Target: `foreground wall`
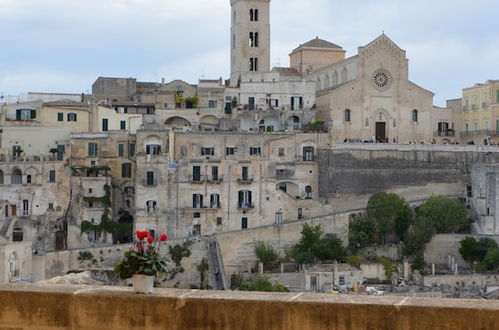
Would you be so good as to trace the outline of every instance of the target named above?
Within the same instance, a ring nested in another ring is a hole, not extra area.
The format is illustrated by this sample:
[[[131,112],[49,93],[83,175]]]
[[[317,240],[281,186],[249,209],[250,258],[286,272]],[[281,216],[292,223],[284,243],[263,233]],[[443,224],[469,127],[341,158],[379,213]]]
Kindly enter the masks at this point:
[[[7,329],[93,329],[121,329],[277,329],[418,329],[495,329],[499,321],[499,301],[436,299],[402,297],[374,297],[316,294],[231,292],[161,289],[156,289],[153,295],[140,295],[133,293],[131,288],[78,286],[40,287],[30,285],[0,286],[0,327]]]

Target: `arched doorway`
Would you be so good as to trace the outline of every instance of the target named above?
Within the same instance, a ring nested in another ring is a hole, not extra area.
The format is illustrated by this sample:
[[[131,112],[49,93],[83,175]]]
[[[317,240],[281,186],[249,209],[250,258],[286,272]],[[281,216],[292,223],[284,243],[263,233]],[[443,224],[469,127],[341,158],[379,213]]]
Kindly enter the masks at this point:
[[[387,143],[388,141],[388,133],[387,129],[388,129],[387,123],[389,118],[388,117],[383,109],[378,109],[377,114],[375,120],[375,138],[377,142],[383,143]]]
[[[133,225],[134,219],[132,215],[127,211],[122,211],[121,215],[118,221],[119,226],[113,233],[113,243],[128,243],[133,242]]]

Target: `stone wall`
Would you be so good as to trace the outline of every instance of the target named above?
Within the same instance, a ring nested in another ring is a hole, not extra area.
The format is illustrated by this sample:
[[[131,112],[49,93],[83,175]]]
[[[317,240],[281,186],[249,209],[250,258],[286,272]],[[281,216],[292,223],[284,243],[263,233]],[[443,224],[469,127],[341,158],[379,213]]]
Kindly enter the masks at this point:
[[[471,236],[478,240],[482,238],[493,238],[499,245],[499,236],[478,235],[464,234],[442,234],[434,236],[431,242],[426,245],[425,252],[425,261],[429,264],[433,263],[438,264],[448,264],[448,256],[454,257],[455,262],[461,267],[469,267],[468,263],[464,261],[459,253],[460,241],[466,237]]]
[[[431,194],[458,195],[464,196],[465,186],[471,182],[470,176],[472,165],[478,163],[494,163],[499,161],[499,149],[493,148],[473,148],[448,146],[414,145],[342,145],[331,149],[322,149],[318,151],[319,173],[319,196],[342,209],[358,208],[372,194],[378,191],[388,191],[398,193],[408,200],[415,200],[428,198]]]
[[[33,279],[35,282],[52,278],[52,277],[65,275],[69,271],[78,271],[92,269],[113,269],[115,264],[122,258],[124,253],[132,247],[131,243],[109,246],[81,249],[67,250],[39,255],[33,255],[32,267],[33,271]],[[197,267],[207,255],[206,244],[204,240],[200,238],[195,238],[190,240],[192,243],[190,247],[191,255],[181,261],[181,265],[184,270],[171,279],[167,276],[166,280],[162,285],[167,287],[190,288],[194,286],[199,287],[201,279]],[[168,246],[172,246],[178,244],[182,244],[188,239],[178,239],[174,240],[169,240],[166,244],[162,244],[161,251],[162,255],[170,257]]]
[[[348,213],[342,213],[298,221],[294,221],[280,225],[273,225],[218,234],[216,236],[220,246],[226,275],[229,280],[232,273],[248,270],[255,265],[257,259],[254,253],[254,241],[261,240],[269,243],[277,249],[281,256],[285,256],[285,249],[298,242],[301,236],[301,232],[302,228],[305,223],[312,225],[321,225],[324,233],[336,233],[341,237],[345,245],[348,245]]]
[[[131,288],[115,287],[72,286],[44,287],[29,285],[0,286],[0,325],[6,329],[78,329],[82,330],[108,329],[138,329],[142,330],[155,329],[298,329],[302,330],[315,329],[413,329],[496,329],[499,322],[499,301],[445,299],[430,299],[406,297],[384,297],[352,296],[317,294],[234,292],[158,289],[151,295],[135,294]]]

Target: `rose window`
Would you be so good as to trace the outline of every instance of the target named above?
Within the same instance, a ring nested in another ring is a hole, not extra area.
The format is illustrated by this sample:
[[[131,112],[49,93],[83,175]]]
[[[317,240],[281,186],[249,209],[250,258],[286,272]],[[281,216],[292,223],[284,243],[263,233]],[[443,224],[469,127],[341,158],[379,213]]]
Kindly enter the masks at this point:
[[[389,88],[391,84],[391,76],[389,72],[384,70],[377,70],[373,75],[373,82],[376,87],[380,90],[385,90]]]

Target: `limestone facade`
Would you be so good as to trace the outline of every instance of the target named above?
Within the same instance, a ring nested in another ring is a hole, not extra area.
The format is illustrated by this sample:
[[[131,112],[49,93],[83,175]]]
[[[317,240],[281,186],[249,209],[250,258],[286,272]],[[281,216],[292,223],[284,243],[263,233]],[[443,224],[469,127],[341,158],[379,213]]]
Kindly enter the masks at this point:
[[[408,75],[408,60],[404,51],[383,34],[365,46],[359,47],[358,54],[345,60],[336,63],[310,75],[317,83],[317,117],[327,122],[332,141],[356,140],[360,141],[373,140],[384,142],[431,142],[433,135],[432,129],[433,93],[422,88],[410,81]]]

